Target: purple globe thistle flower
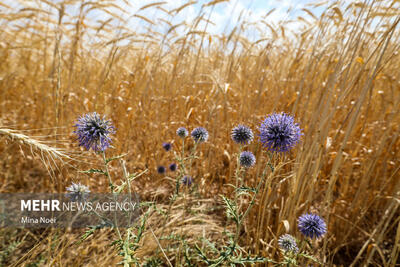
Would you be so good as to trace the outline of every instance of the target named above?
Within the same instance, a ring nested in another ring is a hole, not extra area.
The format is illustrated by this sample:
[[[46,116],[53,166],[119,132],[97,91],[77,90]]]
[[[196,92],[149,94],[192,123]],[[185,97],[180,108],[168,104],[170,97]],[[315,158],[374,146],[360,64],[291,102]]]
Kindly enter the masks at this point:
[[[183,127],[181,127],[177,129],[176,133],[179,137],[184,138],[188,136],[188,134],[189,134],[187,129]]]
[[[170,151],[171,147],[172,147],[171,143],[167,142],[166,142],[164,143],[163,143],[162,147],[163,145],[163,147],[166,151]]]
[[[277,152],[286,152],[293,148],[299,141],[302,134],[299,125],[295,123],[293,117],[284,113],[279,114],[275,113],[266,118],[262,123],[259,128],[260,134],[259,133],[260,141],[264,147],[270,150]]]
[[[238,126],[232,129],[231,136],[233,141],[239,144],[246,145],[244,144],[248,144],[253,141],[254,136],[252,131],[249,127],[242,125],[238,125]]]
[[[191,135],[193,139],[196,143],[200,143],[205,142],[208,140],[208,136],[209,136],[208,132],[205,128],[201,127],[197,127],[199,128],[195,128],[191,133]]]
[[[304,214],[298,218],[298,227],[302,234],[306,236],[306,237],[315,238],[313,237],[319,238],[323,236],[327,231],[326,224],[323,219],[319,216],[315,214]]]
[[[158,166],[157,168],[157,172],[160,174],[164,174],[166,172],[166,168],[163,166]]]
[[[295,238],[289,234],[285,234],[281,236],[280,237],[278,240],[278,245],[286,252],[292,252],[297,253],[298,251],[298,247]]]
[[[90,192],[89,188],[86,186],[79,183],[76,183],[78,184],[72,182],[72,184],[68,187],[66,187],[67,192],[69,192],[65,195],[73,202],[77,202],[76,201],[80,202],[85,201],[88,196]]]
[[[79,117],[77,122],[74,127],[78,128],[74,132],[78,135],[79,146],[84,146],[89,151],[91,147],[95,152],[100,151],[105,151],[110,145],[111,141],[110,134],[115,134],[115,129],[111,122],[111,121],[105,119],[105,115],[101,119],[100,115],[95,112],[89,113],[83,116]]]
[[[177,164],[175,163],[171,163],[169,166],[170,171],[176,171],[177,167]]]
[[[241,166],[248,168],[252,167],[255,164],[256,160],[256,159],[253,153],[249,151],[244,151],[240,154],[239,158],[239,162]]]
[[[193,182],[193,178],[191,176],[187,176],[187,175],[183,177],[181,181],[182,183],[183,184],[187,186],[191,186]]]

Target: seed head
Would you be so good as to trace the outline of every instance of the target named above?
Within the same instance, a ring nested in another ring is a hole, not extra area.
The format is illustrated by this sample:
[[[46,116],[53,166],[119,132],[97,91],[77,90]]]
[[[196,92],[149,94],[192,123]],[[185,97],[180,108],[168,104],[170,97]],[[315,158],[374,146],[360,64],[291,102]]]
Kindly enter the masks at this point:
[[[248,168],[252,167],[255,164],[256,160],[256,159],[253,153],[249,151],[244,151],[240,154],[239,158],[239,162],[241,166]]]
[[[299,141],[302,134],[299,125],[295,123],[293,117],[284,113],[278,114],[276,113],[269,116],[264,120],[259,128],[260,134],[259,133],[260,141],[264,147],[272,151],[279,152],[286,152],[293,148]]]
[[[281,236],[280,237],[278,240],[278,245],[286,252],[292,252],[297,253],[298,251],[298,247],[295,238],[289,234],[285,234]]]
[[[158,166],[157,171],[159,174],[164,174],[166,172],[166,168],[163,166]]]
[[[168,151],[170,150],[172,146],[171,143],[167,142],[164,142],[166,143],[162,143],[164,144],[162,145],[165,150]]]
[[[183,127],[179,127],[181,128],[178,128],[176,132],[179,137],[184,138],[188,136],[188,134],[189,134],[187,129]]]
[[[69,192],[65,195],[73,202],[80,202],[85,201],[88,196],[90,192],[89,188],[86,186],[79,183],[73,183],[68,187],[66,187],[66,191]]]
[[[94,113],[89,113],[83,116],[79,117],[77,122],[74,127],[78,128],[74,132],[78,136],[79,146],[84,146],[89,151],[91,147],[95,152],[100,151],[105,151],[110,145],[111,141],[110,134],[115,134],[115,129],[111,122],[111,121],[105,119],[104,115],[102,119],[96,112],[92,112]]]
[[[195,128],[191,133],[191,135],[193,139],[196,143],[200,143],[205,142],[208,140],[208,136],[209,136],[208,132],[205,128],[201,127],[197,127],[199,128]]]
[[[193,178],[191,176],[187,176],[187,175],[183,177],[181,181],[182,183],[183,184],[187,186],[191,186],[193,182]]]
[[[307,237],[314,238],[319,238],[323,236],[327,231],[326,225],[323,219],[317,215],[315,214],[304,214],[298,218],[298,227],[301,233]]]
[[[169,166],[170,171],[176,171],[177,167],[177,164],[175,163],[171,163]]]
[[[252,141],[254,136],[252,130],[246,126],[242,125],[238,125],[238,126],[232,129],[231,136],[233,141],[239,144],[244,144],[242,145],[248,144]]]

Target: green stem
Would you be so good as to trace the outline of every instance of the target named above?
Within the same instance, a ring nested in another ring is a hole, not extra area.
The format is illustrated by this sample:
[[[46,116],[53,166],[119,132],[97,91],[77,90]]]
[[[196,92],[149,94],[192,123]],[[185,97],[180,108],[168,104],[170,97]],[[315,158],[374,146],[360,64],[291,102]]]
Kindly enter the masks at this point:
[[[189,169],[191,173],[192,165],[192,161],[195,156],[196,151],[198,143],[196,141],[189,157]]]
[[[237,225],[237,236],[240,231],[241,225],[248,214],[254,205],[255,203],[256,196],[257,196],[262,184],[264,182],[268,167],[270,168],[273,173],[274,169],[271,164],[271,161],[272,157],[270,156],[269,160],[264,169],[260,181],[257,186],[254,194],[253,195],[249,205],[246,210],[240,218],[240,219]],[[237,239],[236,241],[235,239],[235,245],[236,243]]]
[[[112,182],[111,176],[108,165],[105,153],[105,151],[102,152],[103,160],[106,170],[106,175],[108,179],[109,185],[111,192],[112,193],[114,193],[114,186]]]
[[[242,215],[242,220],[246,217],[251,209],[255,203],[255,199],[263,183],[264,182],[268,167],[270,168],[271,172],[274,172],[274,168],[271,163],[272,159],[272,156],[269,152],[269,159],[263,171],[260,181],[257,186],[254,194],[252,197],[251,201],[243,216]]]
[[[236,245],[239,237],[240,227],[240,221],[241,221],[239,213],[239,205],[238,201],[239,195],[238,189],[239,185],[240,167],[240,155],[242,150],[242,146],[240,146],[237,158],[237,164],[235,172],[235,178],[236,182],[235,191],[235,203],[236,221],[236,232],[234,242],[234,248]]]
[[[108,179],[109,184],[111,192],[113,196],[114,201],[116,202],[116,197],[114,191],[114,186],[112,182],[111,175],[109,170],[108,163],[106,158],[105,151],[102,152],[103,157],[103,161],[106,169],[106,175]],[[122,242],[122,236],[116,222],[117,222],[116,217],[115,211],[114,213],[114,227],[116,230],[119,238]]]

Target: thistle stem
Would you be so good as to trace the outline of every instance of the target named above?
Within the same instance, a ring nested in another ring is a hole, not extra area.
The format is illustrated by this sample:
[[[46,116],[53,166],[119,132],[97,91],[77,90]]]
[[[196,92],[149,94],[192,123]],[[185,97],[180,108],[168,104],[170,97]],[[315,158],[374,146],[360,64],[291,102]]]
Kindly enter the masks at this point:
[[[106,175],[108,179],[109,184],[111,192],[113,196],[114,201],[116,202],[116,198],[114,190],[114,186],[112,182],[111,175],[109,170],[108,163],[106,158],[105,151],[102,152],[103,160],[106,170]],[[114,227],[116,230],[119,238],[122,242],[122,236],[118,227],[116,224],[117,220],[116,219],[116,215],[114,212]]]

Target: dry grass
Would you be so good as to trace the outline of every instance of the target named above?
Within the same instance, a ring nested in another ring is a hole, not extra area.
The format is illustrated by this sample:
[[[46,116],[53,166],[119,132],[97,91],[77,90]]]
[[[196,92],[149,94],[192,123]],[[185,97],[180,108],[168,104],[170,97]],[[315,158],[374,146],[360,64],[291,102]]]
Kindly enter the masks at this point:
[[[112,154],[128,153],[126,166],[132,171],[150,169],[147,174],[134,181],[132,186],[145,199],[165,203],[172,189],[169,181],[155,172],[157,164],[168,164],[171,159],[160,148],[163,141],[174,140],[176,127],[185,126],[191,129],[201,124],[210,131],[210,141],[200,148],[202,160],[194,162],[194,176],[205,205],[215,205],[218,201],[216,195],[230,192],[227,183],[233,183],[236,147],[229,138],[230,128],[239,123],[245,123],[255,129],[265,115],[275,111],[284,111],[295,115],[304,130],[303,142],[294,152],[283,156],[288,164],[282,165],[274,176],[269,176],[261,197],[247,220],[241,240],[247,251],[278,258],[276,238],[287,230],[295,231],[297,217],[305,211],[316,210],[329,222],[329,234],[322,240],[317,255],[329,266],[395,266],[399,265],[400,241],[400,97],[399,12],[395,1],[368,1],[356,4],[338,3],[331,5],[318,17],[312,18],[309,9],[299,21],[308,20],[303,31],[291,34],[287,23],[272,26],[266,20],[253,25],[238,23],[235,31],[219,35],[208,34],[206,26],[213,18],[211,7],[223,1],[213,1],[191,24],[171,25],[172,18],[188,6],[166,11],[162,3],[142,7],[168,13],[169,32],[157,32],[158,17],[143,17],[140,12],[134,18],[144,20],[140,31],[128,28],[125,21],[129,16],[118,17],[112,1],[93,2],[79,1],[54,2],[41,0],[36,8],[16,10],[1,4],[0,57],[0,139],[4,135],[14,137],[13,142],[0,142],[0,192],[27,192],[62,191],[73,180],[90,185],[92,191],[107,191],[107,183],[98,177],[90,177],[77,171],[99,162],[88,154],[78,152],[71,129],[78,115],[91,111],[107,114],[118,128]],[[82,232],[58,230],[37,231],[2,229],[1,258],[3,264],[16,266],[31,263],[48,266],[114,265],[121,260],[108,244],[112,232],[100,231],[80,245],[75,244]],[[224,215],[217,212],[192,222],[190,218],[180,221],[182,209],[176,208],[167,227],[169,232],[184,231],[192,241],[198,235],[219,241],[218,232],[225,226]],[[44,166],[21,156],[25,148],[14,141],[21,141],[46,153],[47,161],[63,152],[52,147],[62,147],[75,166],[58,164],[51,172],[51,180]],[[244,34],[252,26],[270,34],[264,39],[250,41]],[[147,241],[140,250],[140,257],[153,256],[156,250],[155,241]],[[112,21],[94,21],[92,11],[112,13]],[[262,169],[262,164],[248,174],[249,184],[255,185]],[[249,146],[256,154],[259,163],[267,162],[258,143]],[[158,229],[159,223],[156,218],[151,218],[152,229]],[[65,13],[74,5],[79,12],[75,15]],[[31,130],[24,135],[15,130]],[[41,135],[40,141],[29,136]]]

